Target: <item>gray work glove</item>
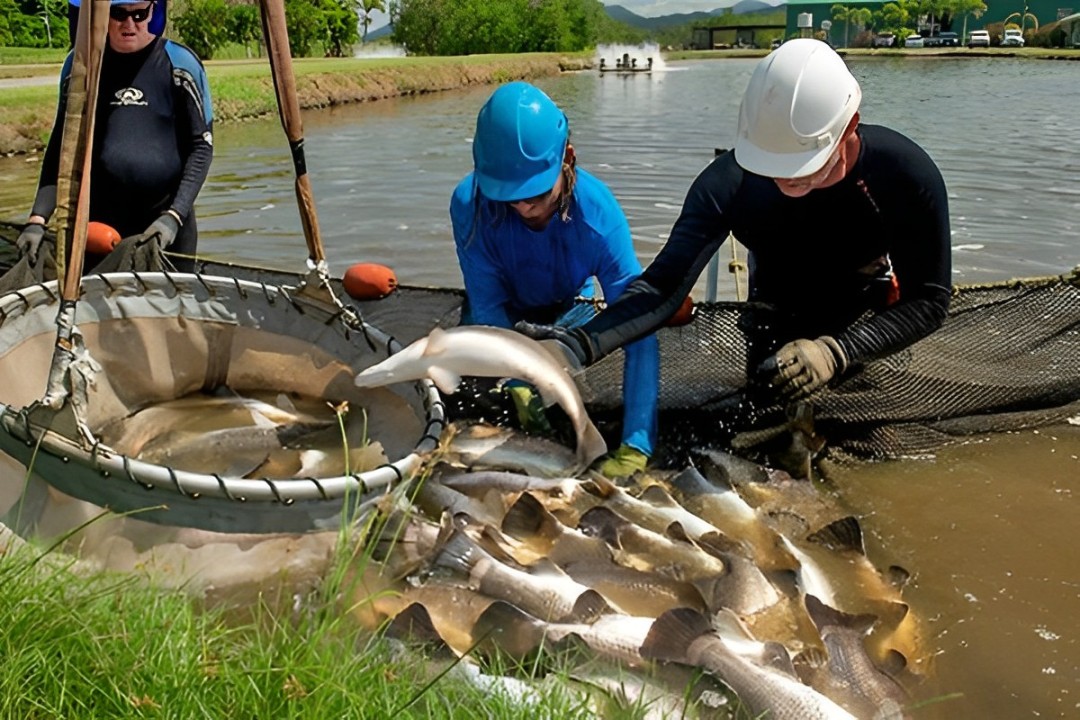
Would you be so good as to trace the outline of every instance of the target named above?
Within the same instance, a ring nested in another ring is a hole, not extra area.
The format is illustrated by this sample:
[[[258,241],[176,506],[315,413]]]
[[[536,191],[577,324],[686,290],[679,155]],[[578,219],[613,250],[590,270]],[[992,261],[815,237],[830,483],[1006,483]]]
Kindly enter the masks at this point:
[[[163,213],[151,224],[143,234],[143,238],[147,239],[156,238],[160,248],[163,250],[171,245],[180,229],[180,222],[172,213]]]
[[[36,265],[38,261],[38,257],[45,233],[46,228],[43,224],[37,223],[32,223],[26,225],[16,240],[16,245],[21,255],[28,256],[32,265]]]
[[[570,361],[570,365],[588,366],[598,359],[590,341],[585,333],[577,327],[569,329],[561,326],[553,325],[536,324],[525,321],[520,321],[515,324],[514,329],[519,332],[538,341],[554,340],[558,342],[559,348]]]
[[[765,364],[776,370],[769,383],[783,399],[800,399],[805,398],[823,387],[836,375],[847,368],[847,358],[842,348],[836,340],[829,336],[823,336],[815,340],[799,339],[786,344],[780,348],[773,358],[768,359]]]

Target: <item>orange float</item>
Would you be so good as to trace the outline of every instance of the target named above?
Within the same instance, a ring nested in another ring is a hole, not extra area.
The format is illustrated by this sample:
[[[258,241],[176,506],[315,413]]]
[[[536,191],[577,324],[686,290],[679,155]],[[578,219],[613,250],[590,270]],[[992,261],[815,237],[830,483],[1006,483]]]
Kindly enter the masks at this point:
[[[694,304],[690,296],[687,296],[682,303],[679,308],[665,323],[666,326],[681,326],[690,323],[693,318],[694,312]]]
[[[346,292],[353,298],[359,300],[371,300],[383,298],[393,292],[398,286],[396,275],[392,269],[383,265],[371,263],[359,263],[348,268],[343,277],[343,285]]]
[[[91,253],[101,255],[105,255],[111,252],[120,241],[121,237],[117,231],[107,224],[95,221],[90,221],[87,226],[87,235],[86,250]]]

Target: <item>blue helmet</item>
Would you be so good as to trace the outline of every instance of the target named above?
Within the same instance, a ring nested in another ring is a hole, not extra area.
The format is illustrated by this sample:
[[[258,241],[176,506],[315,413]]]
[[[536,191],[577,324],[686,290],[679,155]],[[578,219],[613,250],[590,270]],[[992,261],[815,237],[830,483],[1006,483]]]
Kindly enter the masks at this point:
[[[565,115],[545,93],[530,84],[518,81],[503,85],[493,93],[478,114],[473,149],[475,177],[483,196],[496,201],[510,201],[533,197],[550,190],[555,184],[561,170],[568,137],[568,123]]]
[[[151,17],[148,22],[148,32],[156,36],[164,34],[167,16],[167,0],[152,0],[154,6]],[[79,9],[82,0],[69,0],[69,25],[71,45],[74,45],[76,34]],[[110,5],[134,4],[144,0],[110,0]]]

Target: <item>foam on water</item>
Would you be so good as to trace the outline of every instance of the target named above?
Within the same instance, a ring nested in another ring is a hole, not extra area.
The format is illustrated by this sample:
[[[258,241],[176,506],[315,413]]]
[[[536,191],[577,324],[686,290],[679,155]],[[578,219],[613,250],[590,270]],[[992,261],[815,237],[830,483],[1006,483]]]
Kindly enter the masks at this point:
[[[637,67],[647,67],[649,58],[653,59],[652,72],[663,72],[668,70],[657,43],[644,43],[639,45],[619,44],[606,44],[598,45],[596,51],[596,62],[599,66],[600,59],[604,59],[607,65],[614,68],[617,58],[622,58],[625,53],[632,60],[637,59]]]

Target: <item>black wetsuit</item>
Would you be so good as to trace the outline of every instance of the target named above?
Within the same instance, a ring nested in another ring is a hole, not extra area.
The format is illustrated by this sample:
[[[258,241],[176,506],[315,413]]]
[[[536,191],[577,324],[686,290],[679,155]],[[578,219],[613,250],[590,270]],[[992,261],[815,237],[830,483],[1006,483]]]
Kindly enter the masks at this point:
[[[731,232],[750,252],[751,300],[768,303],[779,311],[778,322],[760,334],[769,336],[750,356],[756,363],[784,341],[834,335],[852,364],[892,353],[935,331],[947,315],[951,286],[950,224],[945,184],[935,164],[919,146],[899,133],[880,126],[860,125],[861,150],[854,166],[841,182],[798,198],[783,196],[773,180],[742,170],[731,151],[717,158],[694,180],[669,239],[652,263],[616,302],[583,327],[596,356],[602,356],[657,328],[678,309],[703,269]],[[897,300],[890,264],[900,291]]]
[[[133,53],[117,53],[107,48],[104,57],[97,104],[91,178],[90,219],[109,224],[123,237],[142,233],[163,213],[172,208],[184,223],[169,250],[194,255],[198,233],[192,205],[206,178],[212,157],[212,117],[206,73],[196,56],[186,47],[158,37],[146,49]],[[57,184],[61,138],[72,59],[70,53],[61,75],[61,92],[57,115],[43,161],[39,187]],[[35,205],[32,212],[48,217],[54,208]]]

